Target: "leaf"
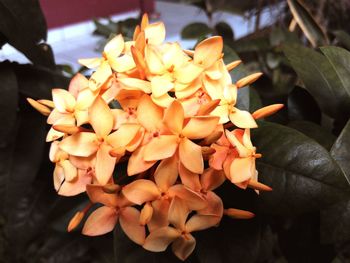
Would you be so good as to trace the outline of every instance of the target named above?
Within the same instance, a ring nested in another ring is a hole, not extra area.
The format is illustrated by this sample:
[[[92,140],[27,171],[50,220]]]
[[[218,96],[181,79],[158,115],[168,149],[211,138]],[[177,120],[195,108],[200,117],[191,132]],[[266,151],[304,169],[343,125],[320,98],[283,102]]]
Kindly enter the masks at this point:
[[[330,150],[335,140],[336,139],[334,135],[328,131],[323,127],[319,125],[309,121],[297,120],[298,121],[293,121],[288,124],[288,126],[299,131],[300,132],[313,139],[316,141],[325,148],[325,149]]]
[[[0,107],[1,109],[0,114],[0,118],[3,124],[0,129],[0,148],[5,146],[8,142],[7,141],[8,137],[13,129],[17,115],[18,99],[18,86],[16,76],[13,71],[11,67],[9,67],[10,63],[8,62],[0,63],[0,81],[1,85],[0,94]]]
[[[348,50],[350,50],[350,35],[346,32],[342,30],[336,30],[338,31],[334,31],[333,33],[336,37],[339,42],[344,45],[344,47]]]
[[[321,112],[319,107],[317,103],[307,90],[297,86],[295,86],[293,90],[289,93],[288,100],[288,116],[291,121],[298,120],[305,120],[317,123],[321,123]]]
[[[47,34],[47,28],[45,19],[40,7],[39,0],[21,0],[17,1],[5,0],[0,0],[0,18],[1,16],[0,32],[5,38],[7,42],[21,52],[30,60],[35,64],[47,67],[54,68],[55,66],[54,58],[50,47],[44,43],[40,44],[39,43],[46,40]]]
[[[215,25],[215,29],[218,35],[222,36],[225,40],[233,40],[234,38],[234,33],[230,25],[225,22],[223,22],[221,21]]]
[[[305,87],[318,103],[323,112],[332,117],[343,119],[350,115],[350,98],[348,95],[344,86],[345,80],[339,78],[340,75],[330,63],[328,59],[317,52],[311,49],[296,45],[285,45],[284,51],[292,66],[305,85]]]
[[[238,108],[242,110],[249,110],[249,97],[250,95],[249,86],[247,86],[243,88],[238,90],[237,107]],[[247,76],[249,74],[248,73],[244,65],[242,63],[239,65],[230,72],[231,77],[233,83],[237,82],[240,79]],[[225,64],[227,64],[233,61],[240,60],[240,59],[236,52],[228,46],[224,45],[223,51],[225,55],[224,56],[224,60]]]
[[[259,178],[263,183],[272,187],[274,191],[267,193],[261,193],[259,200],[260,204],[260,210],[264,213],[284,215],[285,214],[297,214],[308,211],[311,212],[327,206],[340,200],[349,194],[349,186],[340,168],[327,151],[315,141],[295,130],[278,124],[263,122],[259,122],[259,128],[254,130],[252,137],[257,150],[263,157],[257,161],[257,169],[259,173]]]
[[[307,8],[301,4],[299,0],[287,0],[288,5],[293,16],[307,38],[313,46],[313,47],[317,47],[321,44],[326,44],[329,42],[327,37],[321,27],[315,20]]]
[[[187,25],[182,29],[181,34],[181,38],[184,39],[197,39],[201,37],[206,36],[212,33],[212,30],[207,24],[199,22],[195,22]]]

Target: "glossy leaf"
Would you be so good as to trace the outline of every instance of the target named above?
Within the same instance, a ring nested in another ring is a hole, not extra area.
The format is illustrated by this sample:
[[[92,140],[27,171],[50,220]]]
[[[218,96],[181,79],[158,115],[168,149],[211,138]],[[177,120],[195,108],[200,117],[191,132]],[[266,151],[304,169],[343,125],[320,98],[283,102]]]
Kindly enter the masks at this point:
[[[338,30],[334,32],[333,32],[339,42],[348,50],[350,50],[350,35],[346,32],[342,30]]]
[[[212,30],[207,24],[199,22],[195,22],[187,25],[182,29],[181,36],[184,39],[197,39],[201,37],[209,35],[212,31]]]
[[[349,194],[350,189],[341,169],[326,150],[316,142],[296,130],[277,124],[261,122],[258,129],[254,130],[252,136],[254,144],[263,157],[257,161],[257,169],[259,172],[259,178],[263,183],[268,185],[273,188],[273,191],[268,193],[261,193],[259,201],[261,211],[265,213],[280,214],[296,214],[307,211],[314,211],[332,204]]]
[[[301,4],[299,0],[287,0],[288,5],[293,16],[302,30],[305,35],[314,47],[315,47],[321,44],[325,44],[328,43],[328,39],[326,35],[319,24],[314,19],[309,11],[305,6]]]
[[[349,107],[350,103],[350,98],[345,90],[348,88],[344,86],[345,81],[332,65],[327,58],[323,56],[319,53],[311,49],[296,45],[285,46],[284,51],[292,66],[304,84],[306,88],[318,103],[323,112],[334,118],[343,118],[350,115],[350,111]]]

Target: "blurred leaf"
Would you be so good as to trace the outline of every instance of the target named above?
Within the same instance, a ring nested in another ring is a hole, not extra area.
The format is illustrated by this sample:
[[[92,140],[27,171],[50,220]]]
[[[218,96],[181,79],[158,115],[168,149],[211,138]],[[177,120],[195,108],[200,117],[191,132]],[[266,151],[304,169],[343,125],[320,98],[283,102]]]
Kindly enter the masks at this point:
[[[348,198],[326,209],[321,212],[321,237],[322,241],[327,243],[342,242],[350,240],[350,199]],[[337,162],[343,171],[348,181],[350,181],[350,150],[349,152],[350,144],[350,120],[347,124],[340,135],[334,144],[331,150],[331,154]]]
[[[239,39],[231,43],[229,43],[229,46],[238,53],[260,52],[267,51],[271,49],[271,44],[270,46],[269,39],[265,36],[261,36],[263,37],[258,37],[251,39],[252,38],[247,38]]]
[[[339,42],[348,50],[350,50],[350,35],[346,32],[342,30],[338,30],[333,32]]]
[[[315,100],[306,89],[296,86],[290,93],[288,97],[288,116],[291,121],[298,120],[305,120],[317,123],[321,123],[321,112],[319,106]]]
[[[56,67],[50,47],[43,43],[39,44],[41,41],[45,41],[47,36],[47,28],[45,19],[41,10],[40,5],[38,0],[20,0],[16,1],[6,0],[0,0],[0,15],[1,19],[0,30],[1,34],[5,37],[7,42],[25,55],[30,60],[35,64],[52,68]]]
[[[234,33],[230,25],[225,22],[220,22],[215,25],[215,29],[218,35],[222,36],[224,39],[233,40],[234,38]]]
[[[249,102],[250,96],[249,86],[247,86],[243,88],[238,90],[237,107],[238,108],[242,110],[249,110],[250,106]],[[233,83],[237,82],[240,79],[247,76],[249,74],[248,73],[244,65],[242,63],[239,65],[230,72],[231,77]],[[236,52],[228,46],[224,45],[223,53],[225,54],[224,59],[225,64],[235,61],[240,59]]]
[[[250,101],[249,99],[250,104],[249,107],[250,105],[249,111],[252,112],[256,111],[256,110],[261,108],[263,107],[261,99],[258,92],[252,87],[251,86],[249,90],[250,92]]]
[[[316,141],[325,148],[325,149],[330,150],[336,138],[334,135],[321,126],[312,122],[308,121],[300,120],[296,120],[298,121],[293,121],[288,124],[288,126],[299,131],[300,132],[313,139]]]
[[[291,32],[280,27],[275,27],[271,32],[269,37],[270,45],[274,47],[277,47],[285,43],[301,43],[301,42],[297,35],[293,32]]]
[[[274,191],[266,193],[261,193],[259,200],[260,202],[260,210],[265,213],[282,215],[287,214],[296,214],[308,211],[311,212],[327,206],[338,201],[349,193],[350,188],[340,168],[327,151],[320,145],[310,138],[295,130],[278,124],[263,122],[259,122],[259,128],[254,130],[252,136],[254,144],[263,157],[257,160],[257,169],[259,172],[259,179],[264,183],[272,187]]]
[[[110,22],[106,24],[102,23],[97,19],[93,19],[94,24],[96,28],[94,33],[100,35],[105,36],[103,37],[107,38],[112,34],[116,34],[117,32],[117,24],[111,21]]]
[[[318,103],[318,104],[325,113],[334,118],[338,118],[343,119],[350,115],[350,97],[347,93],[348,87],[344,86],[346,79],[340,79],[340,75],[330,63],[328,59],[317,52],[311,49],[296,45],[285,45],[284,51],[292,66],[304,83],[306,88]]]
[[[0,63],[0,81],[1,85],[0,94],[0,107],[1,109],[0,114],[0,118],[5,125],[2,125],[0,132],[0,148],[4,147],[7,143],[7,138],[12,130],[13,130],[16,118],[18,105],[18,85],[16,77],[11,67],[9,62]]]
[[[212,30],[207,24],[199,22],[195,22],[187,25],[182,29],[181,34],[181,38],[184,39],[197,39],[201,37],[206,36],[212,33]]]
[[[327,37],[321,27],[315,20],[307,8],[301,4],[299,0],[287,0],[288,5],[293,16],[302,30],[305,35],[313,46],[316,47],[322,44],[326,44],[329,42]]]

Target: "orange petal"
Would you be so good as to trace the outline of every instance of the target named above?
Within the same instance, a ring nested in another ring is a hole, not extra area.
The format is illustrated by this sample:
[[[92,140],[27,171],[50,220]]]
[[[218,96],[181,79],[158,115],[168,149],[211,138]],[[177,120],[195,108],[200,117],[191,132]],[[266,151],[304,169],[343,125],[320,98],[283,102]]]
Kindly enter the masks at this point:
[[[107,61],[103,61],[96,71],[92,74],[89,80],[89,88],[94,91],[95,91],[100,88],[103,84],[105,84],[112,74],[113,74],[110,66]]]
[[[238,137],[239,135],[238,133],[242,131],[242,130],[237,129],[233,131],[231,131],[225,130],[225,134],[231,145],[235,147],[238,152],[240,157],[247,157],[251,155],[252,153],[252,151],[244,146]]]
[[[212,191],[208,191],[205,195],[205,199],[207,203],[207,206],[203,209],[197,211],[198,216],[199,215],[210,216],[214,216],[219,218],[219,222],[222,217],[224,208],[223,207],[223,203],[220,197],[217,195]],[[212,224],[215,225],[215,224],[216,223]],[[215,219],[210,219],[213,220]]]
[[[174,76],[177,81],[181,83],[190,83],[193,81],[202,73],[203,69],[203,68],[194,64],[190,62],[186,65],[180,68],[179,70],[175,71],[175,76]]]
[[[118,204],[118,199],[116,194],[114,193],[110,194],[105,192],[103,186],[99,185],[88,184],[87,186],[86,184],[86,191],[89,198],[92,203],[99,203],[109,207],[116,207]]]
[[[142,17],[140,29],[142,30],[140,31],[144,31],[147,26],[149,25],[149,21],[147,13],[144,13]]]
[[[217,100],[212,100],[209,102],[201,105],[199,110],[197,114],[197,115],[202,116],[210,114],[219,104],[220,103],[220,99],[215,99]]]
[[[89,58],[85,59],[78,59],[78,63],[90,69],[92,69],[96,68],[101,65],[101,63],[105,60],[102,58]]]
[[[96,141],[97,139],[95,134],[94,133],[84,132],[80,132],[67,137],[60,142],[59,145],[60,149],[61,149],[69,154],[77,156],[86,157],[90,156],[98,150],[98,145]]]
[[[166,226],[155,230],[148,235],[143,246],[144,249],[154,252],[158,252],[165,251],[169,244],[176,240],[181,234],[180,232],[175,229],[171,227]]]
[[[52,92],[53,101],[57,110],[62,113],[71,112],[74,110],[76,103],[74,96],[67,91],[63,89],[53,89]]]
[[[163,43],[165,39],[165,35],[166,33],[164,24],[162,22],[158,22],[156,23],[150,24],[144,28],[145,36],[146,39],[148,44],[157,45],[159,45]]]
[[[58,192],[59,195],[64,196],[73,196],[77,195],[86,191],[86,185],[91,183],[92,181],[92,176],[84,170],[78,170],[78,178],[75,180],[71,182],[65,181],[61,186]]]
[[[78,211],[71,219],[69,223],[67,228],[67,232],[71,232],[72,231],[76,228],[77,228],[80,223],[85,215],[85,213],[81,211]]]
[[[194,210],[199,210],[204,208],[208,205],[204,198],[199,194],[181,184],[176,184],[178,185],[175,185],[170,188],[169,189],[168,193],[170,197],[175,197],[175,196],[185,201],[185,202],[189,209]]]
[[[215,148],[215,153],[210,156],[209,161],[209,166],[217,170],[222,170],[223,168],[223,163],[225,160],[227,156],[229,149],[227,146],[221,146],[217,144],[212,144],[211,146],[214,150]]]
[[[180,102],[175,100],[165,112],[164,119],[164,124],[175,134],[180,134],[183,128],[184,116],[184,110]]]
[[[146,69],[147,67],[145,61],[141,52],[138,48],[136,48],[133,46],[131,46],[131,51],[133,59],[135,62],[137,68],[139,72],[141,79],[145,79],[146,75]]]
[[[139,224],[142,226],[144,226],[149,223],[152,217],[153,213],[153,208],[150,202],[146,202],[148,203],[145,203],[143,208],[141,210],[139,220]]]
[[[155,200],[160,196],[160,193],[156,185],[152,181],[144,179],[138,179],[140,180],[136,180],[129,184],[124,187],[122,191],[126,198],[132,202],[139,205],[143,204],[143,203]]]
[[[119,83],[123,86],[120,86],[124,89],[129,90],[137,90],[142,91],[146,93],[151,93],[151,83],[148,81],[143,80],[135,78],[118,78]]]
[[[51,109],[44,105],[38,102],[37,101],[30,98],[27,98],[27,100],[31,106],[37,110],[38,111],[45,116],[49,116],[51,112]]]
[[[234,183],[241,183],[253,177],[255,173],[255,167],[254,162],[255,164],[255,158],[251,157],[246,157],[248,158],[235,158],[232,163],[230,167],[230,172],[231,182]]]
[[[116,162],[116,158],[111,156],[109,153],[111,149],[113,148],[105,143],[102,143],[99,148],[96,155],[96,162],[95,171],[96,179],[98,180],[99,184],[103,185],[107,184],[110,179],[112,176]]]
[[[220,221],[221,219],[222,218],[218,216],[206,215],[197,215],[199,214],[192,216],[186,224],[186,229],[188,232],[192,232],[197,231],[204,230],[217,225]]]
[[[170,201],[171,200],[162,198],[152,202],[153,212],[152,217],[150,221],[147,226],[148,226],[149,231],[152,232],[157,229],[163,227],[167,226],[169,225],[168,218],[168,213],[170,205]]]
[[[236,61],[230,62],[230,63],[226,65],[226,69],[229,71],[230,71],[236,67],[241,64],[242,61],[240,60],[234,60]]]
[[[70,182],[76,179],[78,175],[77,168],[73,166],[73,164],[68,160],[63,160],[65,161],[61,161],[60,164],[62,166],[64,173],[65,179],[66,181]]]
[[[183,166],[184,165],[180,163],[179,166],[179,173],[181,180],[182,184],[186,186],[194,191],[200,191],[202,187],[201,186],[199,178],[199,175],[190,171]]]
[[[205,68],[206,68],[212,65],[218,60],[221,58],[223,46],[223,41],[221,36],[214,36],[207,39],[206,39],[201,42],[195,47],[194,60],[195,63],[201,65]]]
[[[51,141],[56,140],[64,136],[64,133],[60,131],[55,130],[53,125],[49,131],[46,137],[46,142],[50,142]],[[55,125],[64,125],[73,126],[75,125],[75,121],[74,117],[68,114],[67,114],[62,118],[58,119],[54,124]]]
[[[185,228],[185,223],[190,212],[190,211],[184,200],[179,198],[176,196],[174,196],[171,202],[169,209],[168,217],[169,223],[170,223],[179,230],[184,230]]]
[[[68,91],[76,98],[77,98],[80,91],[85,89],[88,88],[88,80],[85,76],[80,73],[78,73],[70,80]]]
[[[108,135],[111,131],[113,127],[114,123],[114,118],[112,113],[111,110],[107,104],[101,97],[97,97],[93,104],[92,105],[89,109],[89,121],[92,126],[98,137],[103,138]]]
[[[162,191],[167,191],[171,185],[172,186],[176,181],[178,176],[178,159],[176,155],[173,155],[172,157],[162,160],[159,164],[154,174],[154,178],[157,185]]]
[[[234,125],[240,128],[256,128],[257,126],[257,125],[254,119],[250,113],[246,111],[242,111],[236,108],[234,108],[234,112],[233,112],[229,114],[229,118]]]
[[[152,99],[147,95],[144,95],[140,100],[137,111],[137,117],[140,124],[148,131],[154,131],[159,127],[162,120],[163,115],[163,111],[160,107],[153,103]]]
[[[172,245],[172,250],[175,255],[181,260],[184,261],[191,255],[194,250],[196,245],[196,241],[194,237],[190,234],[186,234],[184,238],[184,236],[179,237],[181,238],[176,239]]]
[[[115,148],[124,147],[132,141],[136,135],[140,128],[140,124],[126,123],[121,125],[119,129],[111,134],[107,137],[107,142]]]
[[[118,35],[114,37],[105,45],[104,50],[104,54],[105,52],[108,56],[119,57],[119,56],[122,52],[124,48],[124,40],[121,34],[118,34]]]
[[[215,170],[211,168],[207,168],[201,176],[200,181],[201,179],[201,184],[204,191],[211,191],[217,188],[223,184],[226,179],[226,178],[223,171],[221,170]]]
[[[178,144],[178,136],[174,135],[160,135],[159,137],[155,137],[147,144],[145,146],[143,159],[146,161],[151,161],[162,160],[170,157],[173,156],[177,148]]]
[[[117,72],[125,72],[131,70],[136,67],[136,65],[132,56],[128,54],[125,54],[119,57],[114,57],[108,56],[108,61],[112,69]]]
[[[162,96],[170,91],[174,88],[174,84],[170,78],[166,76],[162,75],[164,76],[157,76],[153,77],[151,81],[152,93],[155,97],[159,97]]]
[[[164,73],[166,69],[165,68],[160,55],[157,51],[155,47],[148,45],[146,45],[145,50],[145,60],[147,64],[149,71],[153,74],[155,74],[160,75]]]
[[[133,152],[129,159],[128,164],[127,170],[127,174],[130,176],[138,174],[147,170],[154,165],[157,161],[144,161],[143,157],[144,155],[144,146],[141,147]]]
[[[180,143],[179,146],[179,152],[180,160],[185,167],[193,173],[202,174],[204,169],[204,165],[201,148],[200,146],[194,143],[190,140],[186,138],[183,138]]]
[[[93,236],[102,235],[112,231],[114,228],[118,220],[118,215],[115,209],[110,207],[102,206],[94,211],[88,218],[86,221],[82,231],[83,234],[89,236]]]
[[[91,106],[91,105],[94,101],[97,95],[97,93],[95,93],[88,88],[86,88],[82,90],[81,89],[77,96],[77,100],[76,109],[82,110],[86,110],[87,108]]]
[[[56,191],[59,191],[60,188],[65,179],[63,167],[58,164],[56,164],[53,174],[53,179],[54,187]]]
[[[175,99],[175,98],[172,97],[167,93],[162,96],[158,97],[157,97],[152,94],[151,97],[153,102],[157,105],[163,108],[168,108]]]
[[[181,134],[190,139],[201,139],[210,135],[215,129],[219,121],[219,117],[213,116],[196,116],[191,118],[190,119],[188,123],[187,123],[182,132],[183,133]]]
[[[71,155],[70,154],[69,159],[73,165],[79,169],[86,170],[95,166],[95,155],[92,155],[88,157],[80,157]]]
[[[144,243],[146,234],[145,227],[139,224],[140,213],[136,208],[132,207],[126,207],[121,210],[119,220],[121,227],[125,233],[131,240],[137,244],[141,245]]]

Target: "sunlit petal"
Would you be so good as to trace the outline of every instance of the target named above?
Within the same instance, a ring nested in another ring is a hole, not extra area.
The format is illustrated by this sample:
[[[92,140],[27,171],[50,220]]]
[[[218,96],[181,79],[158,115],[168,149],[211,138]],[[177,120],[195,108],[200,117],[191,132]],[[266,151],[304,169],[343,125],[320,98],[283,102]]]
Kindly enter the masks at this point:
[[[94,133],[84,132],[80,132],[67,137],[60,142],[59,147],[64,151],[72,155],[84,157],[87,157],[91,155],[97,151],[98,147],[96,135]]]
[[[116,158],[111,156],[109,153],[112,148],[112,147],[104,143],[102,143],[99,148],[96,155],[96,161],[95,170],[96,178],[101,185],[103,185],[107,184],[107,183],[111,177],[116,163]]]
[[[143,172],[147,170],[154,165],[157,161],[144,161],[143,157],[144,155],[144,147],[141,147],[132,153],[132,154],[129,159],[127,170],[127,174],[130,176],[135,175],[139,173]]]
[[[140,212],[135,208],[131,207],[127,207],[123,208],[120,214],[119,220],[121,227],[126,235],[134,242],[137,244],[141,245],[144,243],[146,234],[145,227],[140,225],[139,220],[140,216]]]
[[[171,227],[162,227],[151,232],[148,237],[147,237],[143,246],[145,249],[154,252],[158,252],[165,251],[169,244],[171,243],[178,238],[181,234],[180,232],[175,229]]]
[[[110,207],[102,206],[94,211],[88,218],[86,221],[82,231],[83,234],[89,236],[93,236],[102,235],[112,231],[114,228],[118,220],[118,215],[115,209]]]
[[[161,135],[161,136],[153,138],[145,147],[144,153],[144,157],[143,157],[145,161],[149,161],[162,160],[170,157],[173,156],[178,146],[178,136],[174,135]]]
[[[233,124],[240,128],[256,128],[257,126],[257,125],[254,119],[250,113],[249,112],[240,110],[236,108],[235,107],[233,112],[229,114],[229,118]]]
[[[205,68],[209,67],[215,63],[215,62],[221,58],[223,46],[223,41],[221,36],[214,36],[204,40],[197,45],[195,49],[194,58],[194,62],[197,64],[201,65]]]
[[[71,112],[73,111],[76,104],[76,100],[75,100],[74,96],[67,91],[63,89],[53,89],[52,92],[52,96],[55,107],[59,112],[64,113]]]
[[[180,134],[183,128],[184,116],[184,110],[180,102],[179,102],[175,100],[165,112],[164,119],[164,124],[175,134]]]
[[[171,185],[172,186],[176,181],[178,176],[178,159],[176,155],[173,155],[172,157],[162,160],[159,164],[154,174],[154,178],[157,185],[162,191],[167,191]]]
[[[196,241],[194,237],[190,234],[186,234],[186,237],[182,236],[175,240],[173,244],[172,245],[172,250],[175,255],[181,260],[184,261],[191,255],[194,250],[196,245]]]
[[[132,202],[139,205],[143,204],[143,203],[155,200],[160,196],[160,193],[157,187],[152,181],[144,179],[140,179],[132,182],[124,187],[122,191],[126,198]]]
[[[180,160],[185,167],[189,170],[194,173],[201,174],[203,173],[204,165],[201,148],[200,146],[194,143],[190,140],[186,138],[183,138],[180,143],[179,146],[179,152]]]
[[[186,125],[182,131],[182,135],[190,139],[201,139],[210,135],[215,129],[219,121],[219,118],[214,116],[207,116],[203,117],[200,116],[196,117],[192,117]]]
[[[105,101],[100,97],[97,97],[96,99],[89,109],[89,121],[92,126],[98,137],[103,138],[109,134],[112,130],[114,122],[114,118],[112,113],[109,107]]]

